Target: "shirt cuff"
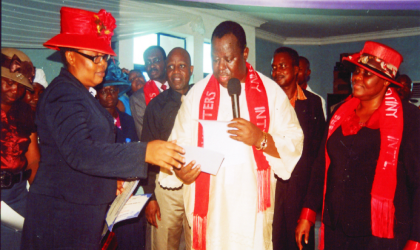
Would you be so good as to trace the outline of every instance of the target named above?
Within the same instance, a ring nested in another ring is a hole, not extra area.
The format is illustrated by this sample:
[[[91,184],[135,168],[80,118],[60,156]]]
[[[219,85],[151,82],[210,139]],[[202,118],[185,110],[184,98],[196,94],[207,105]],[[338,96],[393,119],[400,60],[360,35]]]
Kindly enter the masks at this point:
[[[408,240],[404,248],[404,250],[420,250],[420,243],[412,240]]]
[[[303,208],[301,212],[301,214],[299,218],[299,220],[304,219],[308,220],[308,221],[314,225],[315,224],[316,216],[316,212],[315,212],[312,210],[308,208]]]

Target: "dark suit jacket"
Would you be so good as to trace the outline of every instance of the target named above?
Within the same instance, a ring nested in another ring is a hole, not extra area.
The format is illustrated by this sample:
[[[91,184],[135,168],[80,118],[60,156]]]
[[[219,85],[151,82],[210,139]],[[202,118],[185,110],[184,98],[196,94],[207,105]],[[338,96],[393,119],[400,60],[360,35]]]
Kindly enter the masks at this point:
[[[122,112],[117,109],[118,114],[120,119],[121,129],[117,128],[116,129],[116,142],[119,143],[126,143],[128,138],[130,142],[135,142],[139,141],[139,139],[137,135],[133,117],[129,115],[124,112]]]
[[[36,121],[40,142],[41,160],[39,168],[30,192],[51,196],[74,203],[85,204],[104,204],[109,203],[115,198],[116,188],[116,178],[133,178],[146,177],[147,171],[147,166],[145,162],[146,143],[127,143],[123,144],[115,143],[115,131],[112,117],[74,76],[65,69],[62,69],[59,76],[53,80],[42,96],[38,104]]]
[[[380,134],[378,129],[363,128],[355,135],[343,136],[341,126],[333,133],[328,141],[327,148],[331,161],[328,172],[323,223],[334,229],[339,227],[347,236],[371,236],[371,211],[370,196],[380,149]],[[397,184],[394,201],[395,211],[395,220],[394,229],[395,239],[420,241],[420,111],[414,105],[403,102],[403,113],[404,121],[403,134],[398,158],[397,173]],[[326,135],[321,145],[319,154],[313,166],[314,169],[304,206],[316,211],[322,206],[325,170],[325,145]],[[391,243],[394,239],[376,239]]]
[[[304,94],[308,98],[305,100],[297,100],[295,106],[295,111],[304,134],[304,139],[302,155],[299,161],[293,171],[289,180],[285,181],[279,178],[277,179],[276,190],[275,209],[273,223],[273,243],[274,249],[298,249],[295,242],[294,233],[310,180],[312,169],[312,165],[316,157],[323,135],[326,124],[322,107],[321,99],[316,95],[303,89]]]

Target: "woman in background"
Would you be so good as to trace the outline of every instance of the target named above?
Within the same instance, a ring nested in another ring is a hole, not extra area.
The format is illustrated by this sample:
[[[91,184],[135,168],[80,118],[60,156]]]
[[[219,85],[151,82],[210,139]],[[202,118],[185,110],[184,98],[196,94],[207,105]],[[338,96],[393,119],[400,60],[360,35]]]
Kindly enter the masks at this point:
[[[39,100],[40,96],[45,90],[48,85],[45,74],[43,70],[37,68],[35,71],[35,77],[33,81],[33,90],[26,89],[26,92],[23,101],[30,105],[32,109],[35,113],[36,107]]]
[[[10,48],[4,48],[0,50],[2,54],[1,69],[1,172],[0,176],[1,184],[1,200],[22,216],[26,216],[26,207],[27,193],[26,184],[28,179],[32,182],[31,174],[35,173],[38,166],[40,156],[37,143],[37,138],[34,120],[34,114],[29,105],[21,101],[26,90],[33,90],[32,81],[34,74],[34,68],[29,58],[22,52],[16,49]],[[19,249],[21,240],[21,232],[15,230],[2,223],[1,226],[1,249],[5,249],[10,250]]]

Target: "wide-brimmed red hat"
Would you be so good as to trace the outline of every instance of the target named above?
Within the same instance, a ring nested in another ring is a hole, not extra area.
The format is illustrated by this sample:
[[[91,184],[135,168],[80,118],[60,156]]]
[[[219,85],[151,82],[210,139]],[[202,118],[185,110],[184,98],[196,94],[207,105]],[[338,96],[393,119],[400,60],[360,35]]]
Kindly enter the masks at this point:
[[[61,47],[90,50],[93,51],[116,56],[115,52],[111,49],[111,39],[113,35],[113,31],[116,27],[115,20],[111,14],[102,9],[97,13],[80,9],[66,7],[62,7],[60,11],[61,15],[61,32],[42,45],[46,46],[45,47],[56,50],[60,50]]]
[[[401,87],[403,85],[395,80],[396,75],[403,58],[401,54],[395,50],[383,44],[371,41],[366,41],[363,49],[358,53],[351,55],[347,57],[343,57],[343,61],[347,61],[359,66],[390,82],[395,84]]]

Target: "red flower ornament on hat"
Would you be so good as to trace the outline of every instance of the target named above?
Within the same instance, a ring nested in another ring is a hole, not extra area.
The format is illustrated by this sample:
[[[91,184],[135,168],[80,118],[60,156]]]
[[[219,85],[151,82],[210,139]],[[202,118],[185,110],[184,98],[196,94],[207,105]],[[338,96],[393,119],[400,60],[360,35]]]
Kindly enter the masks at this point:
[[[110,13],[103,9],[101,9],[98,14],[94,14],[94,21],[96,30],[99,37],[105,38],[107,42],[111,43],[111,40],[113,35],[113,31],[117,26],[115,25],[115,21],[114,17]]]

